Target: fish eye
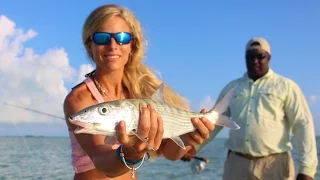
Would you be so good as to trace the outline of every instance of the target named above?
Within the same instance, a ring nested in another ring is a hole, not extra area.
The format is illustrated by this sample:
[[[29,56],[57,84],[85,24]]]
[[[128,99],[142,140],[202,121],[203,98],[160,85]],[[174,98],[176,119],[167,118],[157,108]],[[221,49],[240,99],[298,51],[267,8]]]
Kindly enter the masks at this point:
[[[108,111],[106,107],[102,107],[100,108],[99,109],[99,113],[103,115],[107,113]]]

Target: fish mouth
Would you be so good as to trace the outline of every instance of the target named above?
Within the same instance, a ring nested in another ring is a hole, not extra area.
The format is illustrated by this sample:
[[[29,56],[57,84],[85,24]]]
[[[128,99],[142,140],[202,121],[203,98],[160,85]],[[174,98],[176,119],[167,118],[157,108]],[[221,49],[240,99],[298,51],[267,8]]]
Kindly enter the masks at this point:
[[[93,126],[92,125],[91,123],[88,123],[80,121],[74,120],[76,121],[70,121],[70,123],[79,127],[83,128],[87,128],[87,129]]]
[[[76,134],[84,133],[85,132],[92,128],[93,128],[93,124],[84,122],[77,120],[71,120],[70,123],[78,127],[73,131]]]
[[[93,125],[92,123],[85,122],[78,120],[77,121],[74,117],[70,116],[72,117],[69,117],[69,122],[74,125],[80,127],[78,128],[83,128],[88,129],[94,126]]]

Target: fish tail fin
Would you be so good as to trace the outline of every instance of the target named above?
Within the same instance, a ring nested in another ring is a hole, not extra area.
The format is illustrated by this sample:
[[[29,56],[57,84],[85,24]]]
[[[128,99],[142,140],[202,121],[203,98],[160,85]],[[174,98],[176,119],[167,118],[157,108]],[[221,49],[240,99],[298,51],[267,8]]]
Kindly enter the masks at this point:
[[[237,87],[237,85],[234,86],[219,100],[209,112],[212,112],[213,111],[217,113],[221,114],[225,113],[230,104],[231,100],[232,99],[234,94]]]
[[[220,101],[218,101],[212,109],[207,113],[207,117],[209,117],[209,119],[214,119],[215,121],[214,123],[217,125],[224,126],[228,127],[232,129],[238,129],[241,127],[238,125],[226,115],[222,115],[225,113],[229,106],[231,100],[236,89],[238,85],[235,85],[222,97]]]
[[[223,126],[227,127],[231,129],[236,130],[240,129],[240,126],[235,122],[228,117],[229,116],[224,115],[220,115],[216,122],[215,123],[216,125]]]

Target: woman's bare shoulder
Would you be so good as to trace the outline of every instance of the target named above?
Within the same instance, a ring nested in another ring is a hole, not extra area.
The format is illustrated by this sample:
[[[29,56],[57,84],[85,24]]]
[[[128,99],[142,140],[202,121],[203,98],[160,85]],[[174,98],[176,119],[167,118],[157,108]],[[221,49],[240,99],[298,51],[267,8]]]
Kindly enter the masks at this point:
[[[70,116],[71,114],[75,113],[88,106],[92,104],[93,102],[92,96],[85,83],[80,83],[72,89],[66,97],[64,101],[64,112],[66,117]]]

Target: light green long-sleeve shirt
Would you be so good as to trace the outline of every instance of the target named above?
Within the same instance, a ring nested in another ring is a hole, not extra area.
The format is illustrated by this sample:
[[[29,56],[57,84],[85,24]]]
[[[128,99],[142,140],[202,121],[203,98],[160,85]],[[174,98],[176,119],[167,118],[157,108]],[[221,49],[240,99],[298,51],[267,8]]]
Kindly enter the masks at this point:
[[[226,114],[231,117],[234,121],[238,123],[241,128],[238,130],[230,130],[228,138],[224,146],[231,150],[245,154],[249,154],[253,156],[263,156],[292,150],[292,145],[290,141],[291,133],[295,136],[297,151],[299,155],[300,164],[299,173],[301,173],[314,177],[318,163],[314,126],[312,116],[304,96],[298,85],[289,79],[275,73],[270,68],[268,72],[264,77],[260,78],[254,82],[246,74],[242,77],[231,82],[223,89],[218,98],[217,102],[221,99],[224,94],[232,87],[237,84],[239,85],[236,91]],[[219,133],[222,128],[217,126],[208,139],[202,146],[196,146],[197,152]]]

